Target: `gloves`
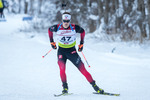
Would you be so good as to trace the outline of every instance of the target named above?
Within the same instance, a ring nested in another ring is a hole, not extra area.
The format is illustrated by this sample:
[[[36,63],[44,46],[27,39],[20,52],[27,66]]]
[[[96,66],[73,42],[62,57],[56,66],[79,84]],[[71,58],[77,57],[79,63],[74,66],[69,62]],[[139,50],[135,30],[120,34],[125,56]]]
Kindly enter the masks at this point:
[[[79,44],[81,45],[78,45],[78,50],[80,53],[83,49],[83,44]]]
[[[56,44],[56,42],[51,42],[51,45],[53,49],[57,49]]]

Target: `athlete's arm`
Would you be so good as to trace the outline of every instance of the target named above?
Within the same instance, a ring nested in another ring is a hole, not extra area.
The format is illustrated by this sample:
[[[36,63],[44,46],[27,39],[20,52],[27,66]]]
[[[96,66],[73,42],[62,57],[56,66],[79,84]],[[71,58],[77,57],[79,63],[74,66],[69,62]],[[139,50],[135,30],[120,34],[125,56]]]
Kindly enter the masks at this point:
[[[75,25],[75,29],[76,33],[80,33],[81,41],[80,39],[80,44],[83,44],[84,42],[85,32],[83,28],[78,25]]]
[[[57,32],[57,25],[53,25],[55,26],[51,26],[48,30],[49,37],[51,45],[53,49],[57,49],[56,44],[53,39],[53,32]]]
[[[53,37],[53,32],[57,32],[57,25],[55,25],[51,26],[48,30],[48,31],[50,42],[54,42]]]

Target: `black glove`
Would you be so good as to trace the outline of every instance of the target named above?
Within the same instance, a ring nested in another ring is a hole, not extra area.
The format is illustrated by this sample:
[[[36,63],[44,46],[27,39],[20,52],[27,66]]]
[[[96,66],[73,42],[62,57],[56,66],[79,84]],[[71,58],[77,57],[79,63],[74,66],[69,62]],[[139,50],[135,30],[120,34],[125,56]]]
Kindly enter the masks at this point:
[[[53,49],[57,49],[56,44],[56,42],[51,42],[51,45]]]

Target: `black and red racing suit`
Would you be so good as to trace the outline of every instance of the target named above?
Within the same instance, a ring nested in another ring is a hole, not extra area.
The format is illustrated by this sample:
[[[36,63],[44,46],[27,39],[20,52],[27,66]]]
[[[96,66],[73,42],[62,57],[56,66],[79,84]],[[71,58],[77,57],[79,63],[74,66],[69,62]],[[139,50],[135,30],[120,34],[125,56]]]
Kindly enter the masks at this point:
[[[67,46],[67,48],[59,46],[57,54],[58,59],[58,63],[60,70],[60,74],[61,80],[63,83],[67,83],[67,80],[65,71],[66,67],[66,63],[67,59],[71,61],[79,70],[86,78],[88,81],[90,83],[94,81],[90,73],[86,70],[84,65],[81,59],[76,50],[75,46],[73,44],[73,47],[69,47],[69,49]],[[84,29],[77,25],[71,24],[72,25],[67,28],[68,29],[63,28],[63,26],[59,24],[56,25],[52,26],[48,29],[48,30],[50,41],[50,42],[54,42],[53,36],[53,32],[58,32],[60,30],[61,32],[64,31],[71,31],[72,29],[75,30],[76,33],[80,33],[81,41],[79,42],[83,44],[84,43],[84,39],[85,33]],[[62,34],[64,33],[60,33]],[[64,39],[63,37],[62,39]]]

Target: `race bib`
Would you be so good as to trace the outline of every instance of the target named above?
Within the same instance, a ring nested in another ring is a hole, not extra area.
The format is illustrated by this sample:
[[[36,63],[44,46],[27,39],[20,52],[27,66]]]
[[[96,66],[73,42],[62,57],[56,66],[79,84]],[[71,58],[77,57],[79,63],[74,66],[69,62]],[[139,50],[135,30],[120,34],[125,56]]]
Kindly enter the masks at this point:
[[[57,30],[57,35],[58,39],[57,37],[58,41],[58,45],[61,47],[65,48],[69,48],[75,46],[76,42],[76,32],[71,30],[59,30],[58,32]]]

